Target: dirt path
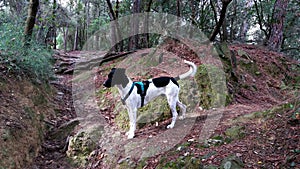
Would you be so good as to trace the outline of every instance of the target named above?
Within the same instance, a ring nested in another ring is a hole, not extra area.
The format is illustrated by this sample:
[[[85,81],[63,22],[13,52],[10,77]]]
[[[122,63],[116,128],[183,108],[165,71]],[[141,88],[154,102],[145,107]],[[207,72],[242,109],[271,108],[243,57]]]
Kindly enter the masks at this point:
[[[169,131],[164,128],[171,120],[167,120],[154,124],[149,124],[137,130],[136,137],[132,140],[127,140],[125,134],[114,124],[115,116],[111,106],[102,108],[98,111],[90,109],[96,115],[100,117],[105,117],[105,131],[98,143],[98,148],[94,150],[88,162],[87,168],[94,169],[110,168],[120,165],[125,162],[129,163],[129,167],[134,167],[138,164],[144,163],[143,168],[147,168],[151,169],[157,167],[162,159],[169,161],[175,161],[180,158],[184,158],[190,156],[201,159],[201,163],[205,165],[220,165],[223,159],[228,156],[233,155],[243,160],[246,165],[245,168],[273,168],[273,167],[294,165],[299,166],[300,164],[293,162],[299,160],[300,155],[291,151],[298,152],[297,144],[295,140],[299,139],[299,122],[291,125],[289,121],[293,112],[289,109],[276,113],[274,118],[267,121],[265,117],[260,117],[249,120],[233,122],[233,120],[255,112],[263,112],[275,106],[284,105],[286,98],[281,98],[276,95],[287,96],[287,94],[272,86],[280,81],[278,77],[264,76],[269,74],[250,75],[238,68],[237,72],[251,80],[244,82],[246,86],[240,93],[236,93],[236,99],[234,103],[224,108],[208,110],[204,111],[198,108],[194,113],[187,114],[188,118],[182,121],[178,121],[175,128]],[[64,55],[64,60],[57,65],[67,65],[65,69],[58,68],[67,74],[60,75],[57,81],[52,83],[58,90],[56,101],[60,108],[57,112],[57,116],[50,119],[53,124],[53,129],[47,134],[40,153],[31,168],[34,169],[41,168],[62,168],[71,169],[76,168],[69,164],[65,154],[66,148],[66,137],[52,137],[57,134],[61,125],[75,118],[76,114],[72,103],[71,75],[66,75],[71,72],[73,64],[78,59],[79,53],[73,53],[73,56],[69,58]],[[242,139],[232,140],[227,143],[223,142],[220,146],[210,145],[207,147],[206,143],[200,142],[199,138],[203,137],[203,128],[205,128],[205,123],[215,116],[214,112],[222,112],[221,118],[213,132],[212,136],[226,138],[225,131],[234,124],[242,128],[245,135]],[[96,79],[96,83],[102,84],[105,76],[109,69],[109,65],[100,68],[99,75]],[[258,52],[256,59],[260,73],[264,71],[265,61]],[[85,55],[97,56],[97,53],[86,53]],[[174,137],[179,133],[186,133],[181,137]],[[250,48],[248,53],[257,52]],[[152,76],[157,75],[157,70],[155,70]],[[253,89],[245,88],[248,86],[254,86]],[[238,60],[243,61],[243,57],[238,57]],[[292,158],[286,162],[286,157]],[[276,63],[276,58],[272,55],[273,59]],[[272,128],[271,132],[265,128]],[[283,153],[276,148],[283,149]],[[254,58],[255,53],[251,54]],[[90,103],[87,99],[86,103]],[[109,103],[114,105],[114,102]],[[243,50],[239,48],[236,50]]]
[[[54,100],[54,104],[58,105],[58,109],[54,111],[57,112],[55,117],[49,117],[49,124],[50,128],[49,132],[45,134],[45,139],[42,145],[42,149],[41,149],[39,154],[34,161],[30,168],[33,169],[52,169],[56,168],[61,169],[71,169],[75,168],[69,163],[69,161],[66,156],[67,144],[67,138],[70,133],[71,132],[63,130],[68,130],[63,127],[65,126],[76,125],[74,121],[73,124],[68,124],[68,122],[72,122],[72,120],[76,118],[76,113],[73,105],[72,92],[72,85],[71,83],[72,75],[64,74],[56,74],[56,80],[50,83],[56,88],[57,92],[56,96]],[[71,55],[68,57],[63,57],[70,62],[75,62],[76,58]],[[60,63],[61,62],[57,62],[56,65]],[[73,65],[68,65],[69,67]]]

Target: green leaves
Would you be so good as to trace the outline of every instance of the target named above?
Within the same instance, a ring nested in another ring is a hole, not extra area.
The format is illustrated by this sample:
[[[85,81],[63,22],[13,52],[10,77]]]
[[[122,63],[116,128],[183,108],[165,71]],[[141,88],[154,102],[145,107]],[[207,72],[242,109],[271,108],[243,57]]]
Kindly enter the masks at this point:
[[[2,54],[0,61],[6,68],[8,72],[11,72],[25,74],[32,78],[36,78],[40,81],[47,81],[49,77],[53,75],[52,71],[51,56],[51,51],[44,46],[32,40],[30,46],[24,46],[23,43],[24,38],[23,31],[23,25],[14,23],[11,21],[9,22],[0,24],[0,50]]]

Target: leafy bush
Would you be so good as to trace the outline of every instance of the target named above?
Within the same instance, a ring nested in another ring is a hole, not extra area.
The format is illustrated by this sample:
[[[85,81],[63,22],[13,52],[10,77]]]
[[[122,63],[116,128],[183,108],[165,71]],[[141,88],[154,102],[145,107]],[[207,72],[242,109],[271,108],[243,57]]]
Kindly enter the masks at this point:
[[[9,72],[20,73],[24,73],[32,78],[36,78],[43,81],[47,81],[53,74],[52,69],[51,55],[52,55],[51,51],[44,46],[38,43],[34,40],[31,41],[30,45],[24,45],[23,40],[24,40],[23,27],[24,29],[23,23],[15,23],[12,21],[5,20],[5,22],[0,23],[0,62],[6,67]]]

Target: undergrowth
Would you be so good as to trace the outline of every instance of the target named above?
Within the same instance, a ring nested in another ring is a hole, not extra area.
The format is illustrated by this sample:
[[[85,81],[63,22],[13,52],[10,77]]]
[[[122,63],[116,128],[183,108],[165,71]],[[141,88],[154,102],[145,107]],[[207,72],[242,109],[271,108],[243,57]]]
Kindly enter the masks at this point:
[[[29,45],[24,45],[24,36],[23,32],[24,24],[16,21],[7,20],[2,18],[0,24],[0,65],[5,68],[5,73],[7,74],[11,73],[18,74],[25,74],[32,79],[42,81],[46,81],[53,76],[52,67],[52,60],[51,56],[52,54],[51,50],[40,44],[32,38]]]

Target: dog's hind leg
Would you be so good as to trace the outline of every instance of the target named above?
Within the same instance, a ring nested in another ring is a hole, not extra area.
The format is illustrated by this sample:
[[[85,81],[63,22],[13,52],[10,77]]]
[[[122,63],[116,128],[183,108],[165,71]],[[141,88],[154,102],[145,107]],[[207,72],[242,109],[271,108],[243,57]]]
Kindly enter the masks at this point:
[[[168,98],[168,102],[172,113],[172,120],[171,124],[170,124],[166,127],[169,129],[174,127],[176,120],[176,119],[178,115],[177,111],[176,110],[176,106],[177,100],[172,98]]]
[[[182,102],[181,103],[178,99],[177,104],[180,108],[181,114],[182,115],[178,118],[180,119],[184,119],[185,118],[186,108],[186,104],[185,106]]]
[[[128,113],[130,121],[130,128],[128,132],[126,134],[128,138],[128,139],[132,139],[133,138],[135,134],[136,124],[136,119],[137,109],[135,108],[136,109],[131,110],[133,109],[128,109]]]

